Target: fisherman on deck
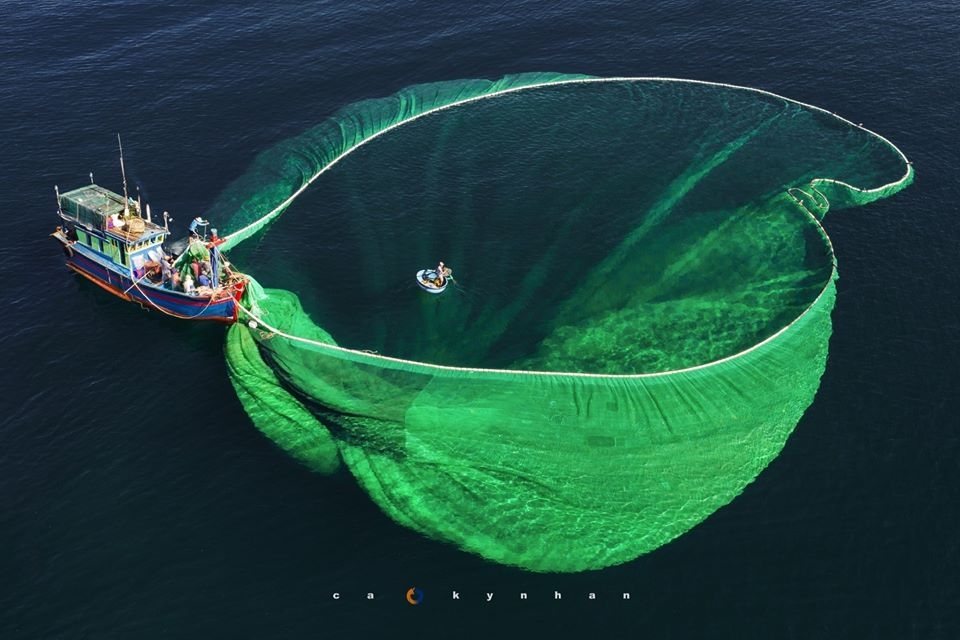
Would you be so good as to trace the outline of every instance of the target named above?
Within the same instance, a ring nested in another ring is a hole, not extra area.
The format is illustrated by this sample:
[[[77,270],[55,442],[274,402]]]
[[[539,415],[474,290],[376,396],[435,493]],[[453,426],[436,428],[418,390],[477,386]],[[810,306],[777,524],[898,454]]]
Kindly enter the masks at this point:
[[[200,237],[196,229],[200,226],[206,227],[210,223],[198,215],[194,220],[193,219],[188,227],[188,229],[191,237]]]
[[[172,256],[165,256],[160,260],[160,265],[162,276],[162,282],[168,289],[176,289],[179,279],[179,275],[173,265],[173,260]]]
[[[216,228],[212,228],[210,242],[206,245],[209,250],[210,258],[208,265],[210,272],[211,285],[215,288],[219,286],[220,282],[220,256],[218,247],[225,242],[225,239],[218,236],[218,232]]]

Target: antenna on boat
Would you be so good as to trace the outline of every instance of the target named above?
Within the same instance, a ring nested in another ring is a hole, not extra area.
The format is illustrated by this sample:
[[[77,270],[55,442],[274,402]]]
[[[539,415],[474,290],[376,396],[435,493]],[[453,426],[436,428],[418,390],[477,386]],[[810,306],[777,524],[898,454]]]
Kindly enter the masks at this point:
[[[89,174],[91,184],[94,184],[94,179],[92,170]]]
[[[58,211],[62,216],[62,207],[60,199],[60,194],[59,190],[58,185],[55,185],[55,192],[57,197],[57,201]]]
[[[124,193],[124,216],[129,215],[129,203],[128,192],[123,159],[121,138],[119,132],[117,135],[120,154],[120,161]]]
[[[163,213],[164,225],[164,229],[169,232],[169,220],[173,219],[169,216],[168,211],[164,211]]]

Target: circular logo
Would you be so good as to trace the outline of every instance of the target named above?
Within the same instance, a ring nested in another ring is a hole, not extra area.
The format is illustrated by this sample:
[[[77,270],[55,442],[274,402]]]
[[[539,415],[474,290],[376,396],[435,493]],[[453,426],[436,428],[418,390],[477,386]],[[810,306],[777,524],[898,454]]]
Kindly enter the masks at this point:
[[[409,604],[414,605],[419,605],[423,600],[423,592],[420,588],[412,587],[406,591],[406,599]]]

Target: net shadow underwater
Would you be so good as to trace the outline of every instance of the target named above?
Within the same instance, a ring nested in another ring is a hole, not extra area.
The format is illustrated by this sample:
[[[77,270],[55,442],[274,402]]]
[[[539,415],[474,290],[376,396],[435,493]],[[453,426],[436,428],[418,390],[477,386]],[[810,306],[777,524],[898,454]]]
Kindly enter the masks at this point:
[[[227,246],[257,280],[248,287],[243,321],[229,328],[225,350],[233,386],[256,427],[300,462],[327,474],[344,464],[384,512],[398,523],[496,562],[543,572],[579,572],[627,562],[674,539],[729,502],[776,457],[816,393],[826,363],[837,272],[832,246],[821,224],[824,214],[889,196],[913,181],[912,165],[887,139],[821,109],[754,89],[690,81],[525,74],[495,81],[469,80],[414,86],[388,98],[359,102],[264,153],[217,200],[210,215],[227,221]],[[413,274],[440,259],[454,268],[454,286],[437,297],[418,290]]]

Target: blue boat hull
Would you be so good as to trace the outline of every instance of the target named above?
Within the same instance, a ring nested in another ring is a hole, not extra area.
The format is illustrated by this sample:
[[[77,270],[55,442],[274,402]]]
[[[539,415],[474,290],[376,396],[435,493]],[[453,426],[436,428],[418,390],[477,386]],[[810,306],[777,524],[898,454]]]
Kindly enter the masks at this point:
[[[218,299],[213,299],[209,296],[192,295],[163,288],[142,280],[135,283],[130,277],[109,268],[66,245],[67,266],[109,292],[121,298],[181,319],[202,320],[210,320],[231,323],[236,322],[238,312],[237,301],[242,293],[243,285],[234,288],[233,297],[223,295]]]

